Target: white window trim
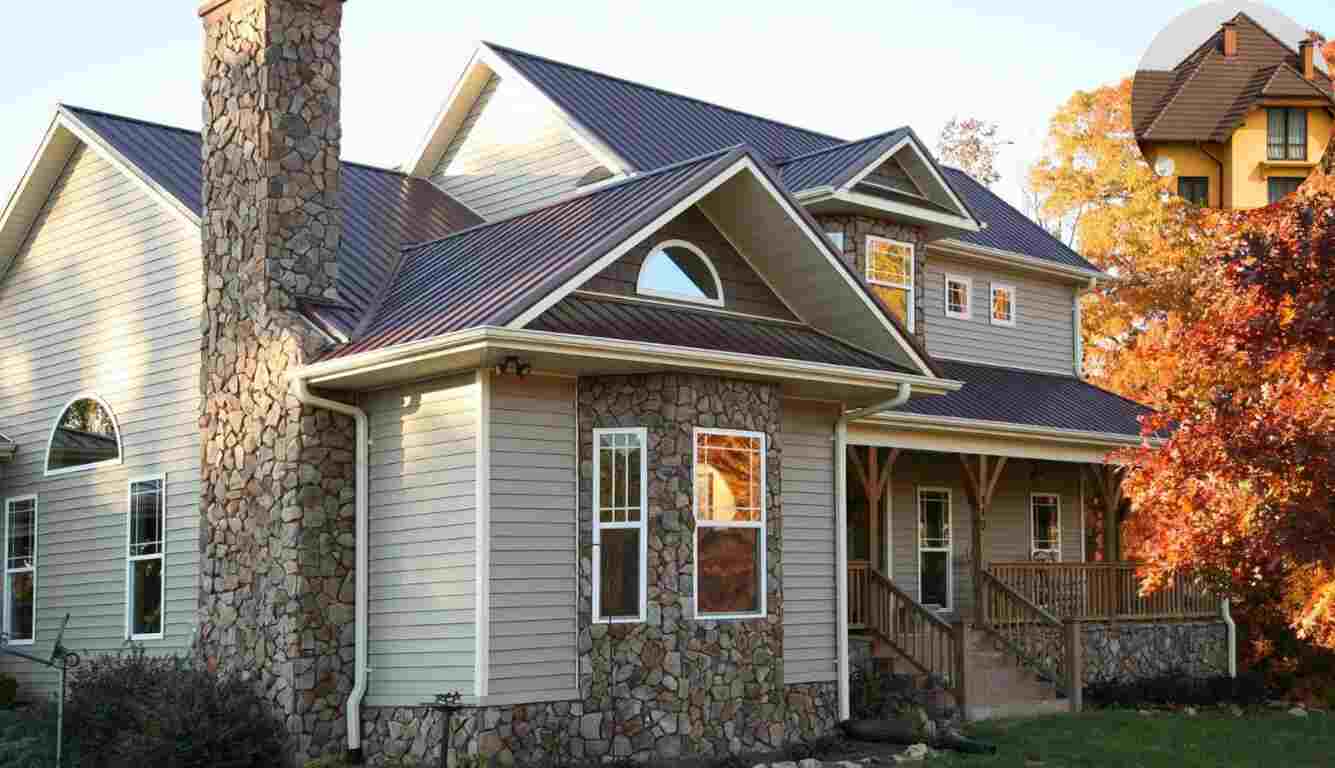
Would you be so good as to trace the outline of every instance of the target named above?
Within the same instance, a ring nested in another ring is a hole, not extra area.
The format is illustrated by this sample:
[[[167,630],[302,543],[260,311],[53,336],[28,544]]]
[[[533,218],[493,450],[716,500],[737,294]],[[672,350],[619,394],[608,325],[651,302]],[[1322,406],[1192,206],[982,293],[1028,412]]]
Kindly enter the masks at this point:
[[[972,315],[971,311],[973,306],[972,287],[972,279],[961,275],[946,273],[945,278],[943,299],[946,317],[970,321]],[[965,288],[966,304],[963,312],[952,311],[950,300],[950,286],[952,282],[963,284]]]
[[[90,471],[105,467],[122,465],[124,456],[124,445],[116,413],[102,397],[94,393],[82,393],[67,401],[60,410],[56,420],[52,425],[48,438],[47,448],[43,462],[44,477],[54,477]],[[104,410],[111,422],[117,445],[117,458],[62,469],[50,469],[51,450],[58,427],[65,414],[74,403],[87,399],[95,400]]]
[[[649,250],[638,272],[636,283],[636,294],[724,308],[725,302],[723,287],[717,271],[712,261],[700,248],[685,240],[671,239],[659,243]],[[648,287],[644,284],[646,269],[654,253],[670,247],[678,247],[688,250],[702,260],[708,269],[714,282],[717,298],[703,298],[675,292],[658,290]]]
[[[1052,500],[1056,508],[1056,544],[1055,549],[1045,549],[1041,551],[1048,552],[1055,552],[1055,562],[1063,561],[1062,552],[1062,515],[1061,494],[1053,492],[1034,492],[1030,494],[1029,518],[1030,540],[1030,559],[1033,560],[1033,554],[1041,550],[1037,546],[1036,533],[1034,515],[1034,502],[1040,498],[1047,498]]]
[[[904,290],[908,293],[906,302],[907,312],[907,329],[912,333],[915,329],[915,290],[914,286],[916,279],[916,246],[912,243],[875,235],[867,235],[864,245],[864,278],[869,284]],[[909,251],[909,257],[908,284],[903,284],[882,280],[873,279],[870,275],[871,260],[870,258],[872,242],[886,243],[906,247]]]
[[[953,492],[951,488],[940,486],[919,486],[915,495],[916,540],[918,592],[919,602],[923,601],[922,578],[922,552],[945,552],[947,556],[947,604],[943,606],[932,606],[922,603],[930,609],[935,607],[939,613],[948,613],[953,609],[954,595],[954,575],[953,571],[954,555],[954,519]],[[922,541],[922,498],[924,493],[943,493],[946,498],[948,523],[946,529],[949,533],[949,542],[947,547],[924,547]]]
[[[988,316],[991,324],[1009,327],[1015,327],[1018,314],[1018,295],[1014,285],[1005,283],[993,282],[989,293]],[[995,315],[995,296],[998,290],[1009,291],[1011,314],[1009,320],[998,319]]]
[[[649,461],[647,427],[593,429],[593,481],[591,490],[592,496],[593,532],[592,583],[592,615],[594,623],[641,623],[646,621],[647,606],[648,524],[648,506],[647,501],[648,487],[647,468]],[[641,459],[640,466],[640,520],[636,522],[601,522],[599,489],[601,476],[601,460],[600,439],[602,435],[628,434],[637,436],[640,442]],[[634,617],[601,617],[601,551],[601,533],[603,529],[639,530],[640,557],[639,602],[638,616]]]
[[[692,468],[691,483],[692,511],[694,526],[692,567],[693,565],[692,614],[697,620],[705,621],[762,619],[768,616],[767,596],[768,584],[767,557],[767,521],[768,517],[767,474],[767,435],[763,432],[716,428],[694,427],[692,437]],[[698,606],[699,584],[698,574],[699,556],[699,531],[702,526],[698,512],[699,500],[695,492],[699,436],[707,434],[753,438],[759,439],[760,471],[760,521],[707,522],[703,527],[720,528],[754,528],[759,530],[759,612],[718,614],[702,614]]]
[[[38,599],[38,523],[41,508],[36,494],[6,498],[3,509],[4,517],[2,534],[4,538],[3,545],[3,621],[2,630],[8,637],[12,626],[12,618],[10,614],[9,578],[12,573],[33,573],[33,637],[29,639],[8,639],[8,646],[29,646],[35,644],[37,633]],[[9,569],[9,531],[10,513],[12,505],[27,501],[33,502],[33,551],[32,566],[28,568]]]
[[[150,640],[159,640],[165,638],[166,618],[166,607],[165,592],[167,577],[165,555],[166,555],[167,481],[165,473],[164,474],[131,478],[126,485],[127,512],[126,519],[126,625],[125,636],[133,641]],[[161,496],[161,518],[160,529],[161,539],[158,554],[148,555],[133,555],[129,552],[133,544],[132,536],[133,520],[133,490],[135,483],[160,482]],[[162,563],[160,571],[161,608],[160,631],[156,633],[143,633],[137,634],[133,632],[133,571],[135,562],[158,559]]]

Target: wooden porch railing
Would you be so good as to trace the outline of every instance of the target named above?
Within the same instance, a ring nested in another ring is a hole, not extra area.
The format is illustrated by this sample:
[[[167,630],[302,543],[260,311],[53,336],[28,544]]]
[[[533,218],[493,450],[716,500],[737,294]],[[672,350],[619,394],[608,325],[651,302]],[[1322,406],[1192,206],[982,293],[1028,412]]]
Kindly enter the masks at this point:
[[[1220,609],[1219,600],[1184,577],[1177,577],[1162,589],[1143,597],[1139,593],[1141,580],[1136,574],[1137,562],[1091,563],[1004,562],[991,564],[988,569],[996,578],[1057,619],[1075,619],[1085,621],[1168,620],[1186,620],[1218,616]]]
[[[982,602],[977,614],[978,624],[998,639],[1028,667],[1069,695],[1078,696],[1081,688],[1080,680],[1071,676],[1080,674],[1078,656],[1080,643],[1072,641],[1073,621],[1069,626],[988,572],[981,572],[979,592]]]
[[[864,561],[850,561],[848,571],[850,624],[865,627],[921,672],[938,677],[950,688],[962,708],[964,700],[963,628],[951,625],[923,606]]]

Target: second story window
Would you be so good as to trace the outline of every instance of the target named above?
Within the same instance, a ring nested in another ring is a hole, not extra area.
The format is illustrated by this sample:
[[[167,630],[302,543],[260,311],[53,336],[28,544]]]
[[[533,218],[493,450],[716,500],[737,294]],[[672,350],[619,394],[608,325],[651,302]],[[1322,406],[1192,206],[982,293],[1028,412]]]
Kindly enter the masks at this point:
[[[1209,180],[1205,177],[1179,177],[1178,184],[1178,195],[1188,202],[1199,207],[1207,207],[1209,203]]]
[[[643,295],[722,307],[724,303],[721,281],[713,264],[703,251],[691,243],[680,240],[668,240],[655,246],[643,262],[637,279],[636,292]]]
[[[120,463],[121,457],[120,437],[116,420],[106,402],[92,395],[78,398],[68,404],[54,426],[49,439],[46,472],[47,476],[83,471],[103,466]]]
[[[991,283],[991,300],[990,315],[991,323],[995,325],[1012,326],[1016,325],[1016,294],[1014,285],[998,283]]]
[[[971,318],[971,279],[961,276],[947,274],[945,278],[945,313],[947,317],[966,320]]]
[[[1267,152],[1269,160],[1278,160],[1303,161],[1307,159],[1307,110],[1300,108],[1270,108],[1268,112]]]
[[[911,332],[914,328],[914,319],[912,307],[912,299],[914,283],[914,248],[912,244],[875,236],[867,236],[866,246],[865,276],[873,291]]]

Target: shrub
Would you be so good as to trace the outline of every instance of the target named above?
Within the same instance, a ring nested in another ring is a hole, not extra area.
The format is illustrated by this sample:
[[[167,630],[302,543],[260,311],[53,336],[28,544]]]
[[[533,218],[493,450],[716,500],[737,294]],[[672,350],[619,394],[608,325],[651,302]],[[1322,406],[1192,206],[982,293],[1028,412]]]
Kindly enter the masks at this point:
[[[1255,673],[1240,673],[1238,677],[1217,676],[1205,678],[1191,677],[1184,674],[1173,674],[1132,682],[1108,682],[1085,685],[1083,697],[1094,706],[1131,708],[1149,705],[1209,706],[1232,703],[1241,706],[1254,706],[1266,700],[1268,689],[1264,677]]]
[[[0,768],[56,768],[54,752],[56,729],[56,711],[54,705],[0,712]],[[62,762],[67,766],[81,764],[71,740],[67,738]]]
[[[285,733],[281,722],[270,712],[251,684],[234,675],[219,676],[190,661],[176,657],[148,656],[140,646],[118,654],[97,657],[76,669],[70,680],[66,710],[68,732],[78,740],[88,768],[141,768],[145,766],[247,768],[276,765],[283,761]]]
[[[18,690],[18,682],[15,676],[8,674],[0,673],[0,709],[11,709],[16,705]]]

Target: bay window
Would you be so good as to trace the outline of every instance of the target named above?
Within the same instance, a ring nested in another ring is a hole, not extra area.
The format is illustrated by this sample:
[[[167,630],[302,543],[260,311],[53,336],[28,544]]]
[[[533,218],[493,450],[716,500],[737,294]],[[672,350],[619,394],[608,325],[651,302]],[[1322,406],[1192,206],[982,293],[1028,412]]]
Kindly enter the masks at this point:
[[[647,430],[643,428],[594,429],[593,585],[592,603],[594,620],[600,622],[633,622],[645,620],[647,597]]]
[[[701,619],[763,617],[766,613],[766,526],[765,437],[763,433],[704,428],[694,430],[694,509],[696,528],[695,553],[695,615]]]

